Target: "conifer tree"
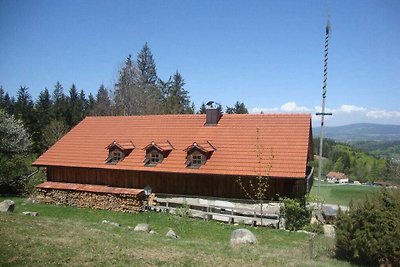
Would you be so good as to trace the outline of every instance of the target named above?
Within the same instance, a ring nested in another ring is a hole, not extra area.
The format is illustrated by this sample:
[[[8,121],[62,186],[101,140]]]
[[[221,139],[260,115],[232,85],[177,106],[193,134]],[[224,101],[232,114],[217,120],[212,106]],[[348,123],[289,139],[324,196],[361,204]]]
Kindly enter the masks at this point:
[[[36,118],[34,110],[34,106],[31,95],[29,94],[28,87],[24,86],[20,86],[17,93],[17,100],[15,104],[15,109],[14,113],[16,118],[22,120],[23,123],[25,127],[28,131],[31,136],[35,131],[35,120]]]
[[[53,114],[56,120],[62,121],[66,122],[66,116],[68,103],[67,102],[67,98],[64,93],[62,85],[58,81],[54,87],[54,90],[52,96],[53,110]]]
[[[193,113],[188,93],[184,88],[185,83],[183,78],[177,70],[176,72],[166,87],[165,96],[165,113],[170,114],[188,114]]]
[[[94,106],[93,113],[93,115],[100,116],[107,116],[112,114],[111,111],[112,107],[111,106],[111,102],[108,91],[103,84],[102,84],[99,89],[96,96],[96,102]]]
[[[52,103],[51,99],[50,94],[47,88],[40,92],[38,99],[35,105],[35,108],[37,116],[35,131],[36,132],[32,135],[32,139],[34,143],[34,149],[37,153],[41,153],[47,148],[44,144],[43,135],[44,128],[51,122],[54,117],[52,113],[53,109],[52,108]]]
[[[235,107],[227,107],[226,109],[226,113],[229,114],[247,114],[249,113],[243,102],[241,102],[237,101],[234,106]]]

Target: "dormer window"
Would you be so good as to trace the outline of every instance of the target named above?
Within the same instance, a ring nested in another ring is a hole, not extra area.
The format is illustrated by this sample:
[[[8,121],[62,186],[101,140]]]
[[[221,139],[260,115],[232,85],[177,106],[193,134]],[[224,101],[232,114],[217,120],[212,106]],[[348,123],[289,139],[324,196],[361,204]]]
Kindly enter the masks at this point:
[[[208,141],[205,143],[199,143],[195,142],[184,150],[185,151],[187,152],[187,157],[186,166],[192,168],[199,168],[200,166],[205,164],[207,160],[211,157],[212,153],[217,149],[213,146]]]
[[[153,141],[143,149],[146,150],[146,157],[144,161],[144,165],[147,166],[155,166],[163,161],[169,154],[173,149],[173,148],[170,142],[168,141],[165,143],[157,143]]]
[[[116,163],[117,162],[121,161],[123,158],[123,153],[117,149],[113,150],[115,151],[112,151],[111,161]]]
[[[199,153],[192,153],[191,156],[191,165],[194,166],[198,166],[202,165],[203,161],[203,155]]]
[[[116,164],[121,161],[130,154],[135,147],[131,141],[123,142],[113,141],[110,145],[105,148],[108,149],[108,156],[106,160],[107,165],[108,164]]]

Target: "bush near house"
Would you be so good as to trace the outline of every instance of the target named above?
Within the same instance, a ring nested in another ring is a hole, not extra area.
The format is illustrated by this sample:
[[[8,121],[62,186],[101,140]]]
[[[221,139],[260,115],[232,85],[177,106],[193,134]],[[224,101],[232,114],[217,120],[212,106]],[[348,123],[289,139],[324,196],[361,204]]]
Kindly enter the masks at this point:
[[[400,194],[399,190],[384,190],[374,193],[371,197],[367,197],[365,201],[361,202],[355,207],[351,206],[349,212],[345,213],[339,213],[336,225],[337,228],[336,233],[336,254],[338,258],[345,259],[359,264],[391,266],[400,266]]]

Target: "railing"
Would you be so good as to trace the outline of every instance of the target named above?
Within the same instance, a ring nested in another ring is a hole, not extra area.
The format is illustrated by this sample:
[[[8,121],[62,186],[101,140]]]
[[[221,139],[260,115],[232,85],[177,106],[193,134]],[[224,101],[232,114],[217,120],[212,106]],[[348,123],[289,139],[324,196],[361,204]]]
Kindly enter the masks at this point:
[[[198,204],[188,203],[182,200],[176,200],[156,198],[157,205],[149,207],[153,210],[162,212],[177,213],[176,210],[185,206],[188,208],[189,216],[199,218],[206,220],[214,220],[223,221],[229,223],[242,223],[252,225],[272,226],[278,229],[279,225],[280,215],[275,213],[260,213],[259,208],[253,208],[255,209],[248,208],[225,206],[221,205],[205,204],[198,203]]]

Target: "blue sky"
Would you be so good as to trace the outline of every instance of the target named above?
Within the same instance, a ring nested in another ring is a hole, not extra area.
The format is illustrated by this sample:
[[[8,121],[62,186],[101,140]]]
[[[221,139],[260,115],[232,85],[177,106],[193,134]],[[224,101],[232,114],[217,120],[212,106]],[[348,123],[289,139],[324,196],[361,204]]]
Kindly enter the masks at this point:
[[[183,75],[192,100],[198,108],[203,101],[214,100],[225,106],[232,105],[238,100],[243,101],[251,112],[316,112],[321,102],[323,66],[324,33],[327,13],[331,14],[332,31],[330,41],[327,107],[335,114],[326,121],[328,126],[360,122],[400,124],[400,0],[322,1],[158,1],[37,1],[0,0],[0,85],[13,96],[20,85],[27,85],[34,99],[45,87],[52,91],[56,82],[60,81],[66,93],[73,83],[86,92],[96,93],[101,83],[110,88],[116,79],[118,69],[129,53],[135,56],[147,41],[156,60],[158,75],[165,80],[177,70]]]

